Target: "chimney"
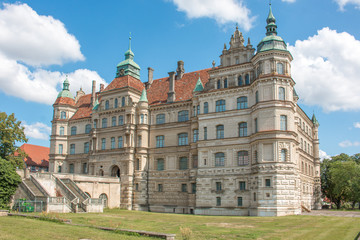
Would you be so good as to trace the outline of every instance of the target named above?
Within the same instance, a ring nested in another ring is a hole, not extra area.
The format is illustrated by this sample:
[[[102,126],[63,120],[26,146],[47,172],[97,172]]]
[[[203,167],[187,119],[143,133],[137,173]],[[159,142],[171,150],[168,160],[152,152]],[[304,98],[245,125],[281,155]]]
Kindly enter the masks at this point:
[[[176,80],[181,79],[185,72],[184,67],[184,62],[180,60],[180,61],[177,62],[178,67],[177,68],[176,73],[177,71],[176,79],[178,79]]]
[[[104,89],[104,84],[100,84],[100,91],[101,93]]]
[[[153,82],[153,71],[155,70],[150,67],[148,67],[148,81],[146,85],[147,89],[150,88],[150,87]]]
[[[167,102],[174,102],[175,100],[175,72],[170,72],[168,73],[169,75],[169,89]]]
[[[91,102],[91,106],[94,107],[96,99],[96,82],[94,79],[92,82],[92,89]]]

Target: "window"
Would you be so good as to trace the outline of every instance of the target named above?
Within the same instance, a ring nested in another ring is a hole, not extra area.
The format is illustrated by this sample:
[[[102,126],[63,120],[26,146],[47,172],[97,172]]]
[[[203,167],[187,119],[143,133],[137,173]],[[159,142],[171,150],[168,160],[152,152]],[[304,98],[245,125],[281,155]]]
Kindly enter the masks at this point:
[[[242,80],[242,76],[239,76],[238,79],[238,86],[242,86],[243,84]]]
[[[256,201],[256,193],[253,193],[253,200]]]
[[[200,113],[200,105],[197,105],[197,115],[201,114]]]
[[[142,145],[142,136],[140,135],[138,135],[138,138],[137,147],[141,147]]]
[[[255,161],[257,164],[258,160],[258,153],[255,149],[254,154]]]
[[[188,110],[182,110],[184,111],[179,111],[178,114],[178,122],[182,122],[190,120],[189,119],[188,117],[189,113],[188,115]]]
[[[74,126],[72,127],[71,128],[71,135],[76,135],[77,129],[78,128]]]
[[[222,183],[220,182],[216,182],[216,191],[221,191],[222,189]]]
[[[220,89],[221,87],[221,81],[219,79],[217,82],[217,89]]]
[[[224,125],[219,125],[217,126],[216,127],[216,138],[219,139],[223,139],[224,137]]]
[[[84,145],[84,153],[89,153],[89,142],[85,142]]]
[[[112,127],[115,127],[116,125],[116,117],[114,117],[116,116],[112,117]]]
[[[62,168],[61,170],[62,166],[58,166],[58,173],[61,173]]]
[[[181,191],[183,192],[187,192],[187,184],[182,184],[181,187]]]
[[[140,114],[140,124],[144,124],[144,114]]]
[[[225,156],[224,153],[216,153],[215,156],[215,165],[216,167],[220,166],[224,166],[225,165],[224,162],[225,158],[224,160]]]
[[[303,149],[303,139],[301,137],[301,149]]]
[[[158,192],[163,192],[163,184],[158,184]]]
[[[198,141],[199,137],[199,130],[198,129],[194,129],[193,132],[193,142],[196,143]]]
[[[101,150],[105,150],[106,148],[106,140],[107,139],[103,138],[101,140],[102,145],[101,143]]]
[[[193,194],[197,193],[196,192],[196,183],[191,183],[192,193]]]
[[[246,74],[245,79],[245,84],[248,85],[250,84],[250,78],[249,74]]]
[[[239,123],[239,137],[246,137],[247,135],[247,123],[245,122],[241,122],[243,123]]]
[[[114,108],[117,108],[118,106],[118,100],[119,99],[115,98],[114,103]]]
[[[59,152],[57,153],[62,154],[63,154],[63,144],[59,144]]]
[[[115,149],[115,137],[112,137],[111,140],[111,149]]]
[[[204,140],[207,140],[207,127],[204,127]]]
[[[228,86],[228,82],[226,77],[224,80],[224,88],[227,88]]]
[[[265,179],[265,187],[271,187],[271,179]]]
[[[124,107],[125,105],[125,97],[122,97],[122,101],[121,106]]]
[[[246,190],[246,185],[245,181],[240,181],[239,184],[239,190]]]
[[[196,116],[196,108],[197,107],[193,106],[193,116]]]
[[[165,147],[164,146],[164,136],[156,136],[156,147],[159,148]]]
[[[204,111],[203,109],[205,115],[206,114],[208,113],[208,102],[205,102],[204,105]]]
[[[60,114],[60,118],[62,119],[66,119],[66,112],[64,111],[63,110]]]
[[[178,144],[179,146],[188,145],[188,134],[186,133],[182,133],[178,135]]]
[[[91,124],[87,124],[85,127],[85,133],[88,134],[90,133],[91,129]]]
[[[279,96],[279,100],[285,100],[285,88],[281,87],[279,87],[279,94],[278,92]]]
[[[156,115],[156,124],[164,124],[165,122],[165,114],[160,114]]]
[[[70,154],[75,154],[75,144],[71,144],[70,147]]]
[[[286,161],[286,151],[287,153],[286,149],[282,149],[281,152],[281,161],[284,162]]]
[[[124,123],[124,117],[122,115],[118,117],[118,123],[119,125],[123,125]]]
[[[226,100],[219,100],[217,101],[216,102],[216,112],[222,112],[226,110],[225,101]]]
[[[246,151],[239,151],[238,154],[238,166],[244,166],[249,164],[248,152]]]
[[[280,74],[284,74],[283,64],[281,63],[277,63],[277,73]]]
[[[135,170],[140,170],[140,160],[138,159],[136,159]]]
[[[118,148],[122,148],[123,146],[123,137],[121,136],[119,137],[118,138]]]
[[[197,168],[198,166],[198,155],[194,155],[192,156],[193,164],[193,168]]]
[[[83,171],[81,171],[85,174],[87,174],[87,163],[83,163]]]
[[[69,164],[69,173],[74,173],[74,164]]]
[[[105,103],[105,110],[108,110],[109,108],[109,100],[106,100]]]
[[[256,117],[254,120],[255,129],[255,133],[259,132],[258,131],[258,120]]]
[[[137,182],[135,185],[135,190],[138,191],[139,191],[139,184]]]
[[[286,131],[287,129],[287,116],[283,115],[281,115],[280,118],[280,130],[282,130]]]
[[[107,118],[103,118],[102,121],[102,128],[107,128]]]
[[[159,171],[163,171],[164,169],[164,159],[160,158],[162,159],[157,159],[157,170]]]
[[[64,136],[64,127],[60,127],[60,134],[59,132],[60,136]]]
[[[238,98],[237,99],[237,109],[244,109],[248,108],[248,102],[247,97],[240,97]]]
[[[97,126],[97,120],[95,120],[93,124],[94,124],[94,127],[96,130]]]
[[[243,205],[243,201],[242,197],[238,197],[237,200],[238,204],[237,202],[238,207],[244,206]]]
[[[259,95],[257,90],[255,93],[255,102],[258,103],[259,101]]]
[[[184,170],[188,169],[188,158],[186,157],[180,157],[179,162],[179,168],[180,170]]]
[[[216,206],[221,206],[221,197],[216,197]]]

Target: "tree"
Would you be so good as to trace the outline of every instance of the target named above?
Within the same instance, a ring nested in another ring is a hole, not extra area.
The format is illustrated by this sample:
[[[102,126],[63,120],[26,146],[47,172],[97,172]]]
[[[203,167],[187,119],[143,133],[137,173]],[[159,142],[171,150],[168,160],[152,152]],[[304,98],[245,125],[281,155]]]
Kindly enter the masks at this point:
[[[17,188],[19,183],[21,182],[21,178],[16,172],[15,168],[12,163],[0,157],[0,208],[7,208],[9,201],[10,203],[11,197],[15,192]]]
[[[12,163],[16,167],[23,167],[23,159],[26,154],[19,149],[16,145],[16,143],[27,142],[27,139],[24,132],[24,127],[21,126],[21,121],[17,121],[17,120],[13,114],[8,115],[4,112],[0,112],[0,158],[7,160]],[[14,155],[16,151],[18,154]]]

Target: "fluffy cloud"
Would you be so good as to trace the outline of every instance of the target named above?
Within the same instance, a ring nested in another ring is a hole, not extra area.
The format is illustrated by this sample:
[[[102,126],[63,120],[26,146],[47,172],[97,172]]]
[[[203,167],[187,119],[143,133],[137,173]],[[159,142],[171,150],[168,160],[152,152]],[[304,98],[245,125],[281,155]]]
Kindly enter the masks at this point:
[[[27,124],[27,123],[23,121],[22,125],[25,129],[24,130],[26,137],[31,138],[44,140],[48,140],[51,132],[51,128],[45,124],[40,122],[36,122],[35,124]]]
[[[360,142],[354,141],[356,142],[352,142],[348,140],[342,142],[341,143],[340,141],[339,146],[344,148],[351,147],[355,147],[360,146]]]
[[[0,10],[0,90],[9,95],[21,98],[27,101],[30,101],[52,105],[54,102],[58,92],[61,88],[61,84],[65,78],[65,74],[60,72],[52,72],[41,68],[41,66],[56,64],[62,64],[66,62],[84,60],[84,57],[80,50],[80,46],[76,38],[67,32],[62,22],[50,16],[40,16],[31,8],[25,4],[3,4],[3,9]],[[94,71],[84,69],[80,69],[69,74],[70,88],[74,94],[81,86],[85,92],[90,92],[92,80],[97,80],[98,83],[107,83]],[[32,66],[34,70],[30,70],[28,66]]]
[[[354,125],[355,128],[360,128],[360,122],[355,122]]]
[[[219,24],[224,24],[233,22],[237,22],[240,26],[246,30],[250,29],[255,18],[250,16],[250,10],[244,5],[243,0],[221,0],[223,1],[215,0],[171,0],[177,7],[177,11],[185,12],[188,18],[199,18],[206,17],[215,19]]]
[[[355,39],[355,37],[345,32],[339,33],[328,28],[323,28],[317,32],[317,34],[303,41],[297,40],[294,46],[288,46],[294,58],[292,65],[292,75],[297,84],[296,89],[306,105],[319,105],[327,112],[342,110],[347,111],[360,110],[360,61],[357,60],[360,55],[360,41]]]
[[[360,8],[360,0],[335,0],[338,4],[340,8],[340,10],[342,10],[343,12],[345,5],[349,4],[353,4],[357,7],[355,8]]]
[[[325,159],[331,159],[331,156],[326,153],[325,151],[321,150],[319,150],[319,156],[321,161],[323,161]]]

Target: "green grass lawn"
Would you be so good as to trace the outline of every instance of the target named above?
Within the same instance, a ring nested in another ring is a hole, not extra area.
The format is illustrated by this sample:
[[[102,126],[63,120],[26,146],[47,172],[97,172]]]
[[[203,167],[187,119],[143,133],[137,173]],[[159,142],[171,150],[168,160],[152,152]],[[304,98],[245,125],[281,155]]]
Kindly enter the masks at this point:
[[[204,216],[173,214],[165,214],[135,211],[113,209],[107,210],[101,214],[94,213],[80,214],[59,214],[59,218],[71,219],[73,223],[80,224],[139,230],[143,230],[167,233],[173,233],[177,235],[177,239],[181,239],[181,234],[180,227],[185,228],[190,228],[192,232],[192,239],[297,239],[301,240],[314,239],[324,239],[328,240],[333,239],[349,239],[353,240],[360,231],[360,218],[316,216],[297,216],[275,217],[240,217],[218,216]],[[4,233],[10,234],[12,231],[2,229],[13,228],[16,224],[2,224],[8,219],[12,221],[29,221],[25,227],[36,225],[36,229],[47,228],[63,234],[59,239],[79,239],[82,234],[92,231],[95,233],[90,235],[92,239],[112,239],[113,234],[88,228],[84,231],[79,230],[79,227],[72,227],[61,224],[53,223],[37,220],[24,220],[18,217],[4,217],[0,219],[0,240]],[[9,239],[25,239],[30,238],[29,234],[25,238],[19,237]],[[126,239],[127,236],[120,235],[120,239]],[[111,237],[101,235],[107,233]],[[99,231],[100,235],[96,235]]]

